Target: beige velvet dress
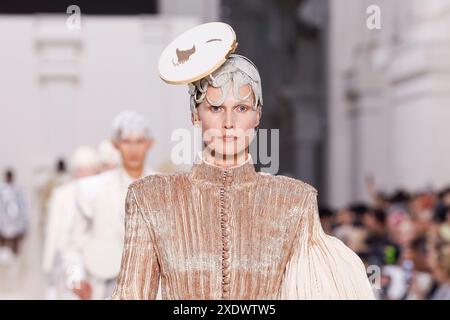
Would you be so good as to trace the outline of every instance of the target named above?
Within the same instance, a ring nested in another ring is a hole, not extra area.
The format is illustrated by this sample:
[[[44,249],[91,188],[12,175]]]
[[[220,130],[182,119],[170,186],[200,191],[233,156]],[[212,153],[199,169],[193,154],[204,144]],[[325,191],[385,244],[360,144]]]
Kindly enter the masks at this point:
[[[226,169],[202,161],[194,165],[190,172],[167,175],[153,175],[139,180],[130,185],[126,202],[126,234],[120,273],[112,299],[155,299],[160,283],[162,299],[374,299],[373,293],[362,262],[358,256],[337,239],[324,234],[319,219],[317,205],[317,191],[311,186],[296,179],[256,172],[250,158],[244,164]]]

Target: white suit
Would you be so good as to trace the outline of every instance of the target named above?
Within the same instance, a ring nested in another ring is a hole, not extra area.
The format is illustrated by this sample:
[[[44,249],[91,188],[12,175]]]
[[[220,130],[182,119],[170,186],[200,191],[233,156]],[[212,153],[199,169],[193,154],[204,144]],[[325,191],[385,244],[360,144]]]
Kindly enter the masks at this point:
[[[81,179],[78,184],[77,201],[77,213],[74,220],[73,246],[71,250],[79,255],[88,280],[93,288],[92,299],[103,299],[109,296],[115,284],[115,280],[119,272],[120,268],[125,232],[124,228],[125,200],[129,184],[134,181],[122,167],[99,175]],[[146,170],[144,175],[154,174],[154,170]]]
[[[78,190],[78,179],[60,186],[54,189],[49,200],[47,223],[45,233],[45,240],[43,254],[43,269],[49,277],[50,283],[50,287],[53,297],[59,299],[73,299],[77,297],[69,290],[66,283],[71,264],[80,264],[80,262],[75,260],[78,256],[70,256],[70,249],[73,241],[72,236],[74,220],[77,208],[76,203],[76,194]]]

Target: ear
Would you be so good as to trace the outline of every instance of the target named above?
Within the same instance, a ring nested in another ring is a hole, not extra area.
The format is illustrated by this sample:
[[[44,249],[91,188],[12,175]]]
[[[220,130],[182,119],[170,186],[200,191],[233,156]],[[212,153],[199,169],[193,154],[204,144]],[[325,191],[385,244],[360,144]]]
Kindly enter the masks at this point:
[[[198,113],[191,113],[191,121],[194,126],[198,126],[200,120],[199,119]]]

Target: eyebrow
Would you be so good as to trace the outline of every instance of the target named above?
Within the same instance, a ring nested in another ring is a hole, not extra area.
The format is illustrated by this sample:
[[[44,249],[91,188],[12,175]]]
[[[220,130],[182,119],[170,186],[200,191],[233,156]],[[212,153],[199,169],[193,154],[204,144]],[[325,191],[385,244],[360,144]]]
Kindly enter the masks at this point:
[[[232,105],[231,108],[237,107],[239,106],[243,106],[243,105],[250,108],[252,107],[251,103],[246,100],[237,103]],[[207,103],[207,107],[209,108],[214,107],[219,108],[217,107],[222,107],[226,108],[226,105],[223,104],[218,106],[212,105],[208,102]]]
[[[253,104],[252,102],[253,96],[251,93],[245,100],[237,100],[236,104],[233,105],[233,108],[240,105],[244,105],[248,107],[252,108]],[[206,107],[210,108],[211,107],[225,107],[225,105],[223,104],[218,106],[214,106],[209,103],[208,98],[207,100],[205,96],[204,102],[206,106]]]
[[[240,106],[244,105],[248,107],[251,107],[251,103],[247,100],[249,99],[245,100],[243,100],[243,101],[236,104],[235,106]]]

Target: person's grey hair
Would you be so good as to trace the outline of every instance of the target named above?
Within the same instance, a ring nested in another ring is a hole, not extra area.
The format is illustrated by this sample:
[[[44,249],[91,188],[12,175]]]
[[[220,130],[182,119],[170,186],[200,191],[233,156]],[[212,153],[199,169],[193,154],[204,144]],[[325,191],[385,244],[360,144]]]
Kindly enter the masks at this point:
[[[211,106],[221,106],[224,102],[228,94],[229,89],[233,84],[233,92],[236,99],[242,101],[248,99],[251,93],[254,95],[254,101],[253,110],[256,111],[258,106],[262,107],[263,103],[261,81],[259,73],[255,65],[247,58],[243,56],[235,54],[231,54],[223,65],[211,74],[193,83],[189,83],[190,105],[192,113],[196,113],[198,105],[206,99]],[[221,97],[217,100],[212,100],[208,98],[206,94],[208,85],[216,88],[220,88],[222,93]],[[246,85],[250,85],[253,90],[245,96],[240,96],[240,88]]]
[[[143,136],[146,138],[152,138],[152,133],[151,133],[149,125],[144,116],[135,111],[123,111],[117,115],[113,121],[112,130],[112,140],[119,140],[124,137],[132,135],[135,136]]]
[[[72,155],[69,160],[69,166],[70,170],[74,172],[78,170],[85,169],[94,169],[99,167],[101,163],[100,158],[98,152],[94,148],[87,146],[81,146],[76,149]]]

